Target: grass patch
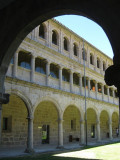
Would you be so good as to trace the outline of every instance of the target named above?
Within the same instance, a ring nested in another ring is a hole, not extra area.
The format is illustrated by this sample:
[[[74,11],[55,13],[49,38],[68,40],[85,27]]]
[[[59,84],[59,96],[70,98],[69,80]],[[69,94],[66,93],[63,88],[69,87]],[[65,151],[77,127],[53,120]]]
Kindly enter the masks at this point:
[[[120,143],[113,143],[115,144],[110,144],[101,146],[97,146],[91,147],[90,146],[84,147],[78,150],[67,150],[55,152],[47,153],[35,154],[27,156],[11,158],[1,158],[0,160],[31,160],[79,160],[77,159],[82,160],[94,159],[108,160],[120,160]]]

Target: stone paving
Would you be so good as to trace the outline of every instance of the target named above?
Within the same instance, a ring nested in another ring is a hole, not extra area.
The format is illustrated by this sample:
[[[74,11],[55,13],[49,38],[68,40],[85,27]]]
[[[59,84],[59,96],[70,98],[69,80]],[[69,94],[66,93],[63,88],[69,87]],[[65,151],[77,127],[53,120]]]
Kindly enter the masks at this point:
[[[65,144],[63,149],[58,149],[56,146],[56,145],[45,144],[40,146],[41,147],[35,147],[34,149],[36,153],[51,152],[55,151],[59,151],[63,150],[63,151],[67,150],[78,149],[82,147],[82,146],[79,145],[79,143],[67,143],[69,144]],[[5,157],[13,157],[20,156],[29,155],[29,153],[26,153],[24,152],[26,148],[24,147],[11,147],[5,148],[7,147],[0,147],[0,158]],[[88,145],[95,146],[93,145],[107,144],[111,142],[111,143],[114,142],[120,142],[120,141],[117,137],[116,139],[110,141],[106,140],[105,142],[105,140],[98,143],[99,142],[95,143],[97,142],[89,142]]]

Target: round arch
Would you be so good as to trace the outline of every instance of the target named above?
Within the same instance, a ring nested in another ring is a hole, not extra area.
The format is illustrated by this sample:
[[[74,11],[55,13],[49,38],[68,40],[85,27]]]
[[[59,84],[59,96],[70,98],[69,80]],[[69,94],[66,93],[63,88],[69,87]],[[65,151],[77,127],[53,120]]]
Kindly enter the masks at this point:
[[[48,101],[52,102],[55,106],[57,110],[59,118],[60,116],[61,118],[62,110],[60,104],[59,105],[58,100],[57,102],[54,98],[46,96],[47,97],[43,97],[39,99],[36,103],[33,108],[33,114],[34,114],[37,107],[41,102]]]
[[[25,104],[26,107],[28,112],[28,117],[33,118],[32,104],[29,98],[27,97],[26,96],[24,93],[17,90],[6,90],[7,93],[16,95],[22,99]]]
[[[119,126],[119,115],[115,110],[112,114],[112,119],[111,117],[112,121],[112,132],[113,138],[119,137],[118,136],[118,132],[117,131],[119,127],[118,124]]]

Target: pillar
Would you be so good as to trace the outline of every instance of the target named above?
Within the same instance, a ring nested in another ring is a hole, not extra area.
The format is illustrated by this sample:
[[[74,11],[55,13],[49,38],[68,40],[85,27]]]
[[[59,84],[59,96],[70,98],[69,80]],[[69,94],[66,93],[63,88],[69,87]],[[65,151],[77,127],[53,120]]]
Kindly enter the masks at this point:
[[[58,144],[57,148],[64,148],[63,145],[63,120],[64,119],[60,118],[58,120]]]
[[[62,29],[60,29],[60,33],[59,44],[59,52],[62,53],[63,51],[63,38]]]
[[[25,151],[25,152],[29,153],[34,152],[33,145],[33,118],[29,117],[27,118],[28,120],[28,134],[27,143],[27,147]]]
[[[33,54],[31,57],[31,74],[30,81],[33,82],[34,82],[34,78],[35,68],[35,56]]]
[[[112,134],[112,120],[110,120],[109,123],[109,137],[111,141],[113,139]]]
[[[84,129],[85,131],[84,124],[85,123],[84,120],[81,120],[80,123],[81,134],[80,138],[81,136],[81,144],[84,145],[85,143],[85,134]]]
[[[100,129],[100,120],[101,119],[97,120],[97,141],[100,141],[101,140]]]
[[[109,87],[107,87],[107,89],[108,101],[109,103]]]
[[[71,34],[70,39],[69,48],[70,56],[71,60],[73,57],[73,43],[72,36]]]
[[[50,70],[50,63],[51,62],[47,61],[46,66],[46,86],[49,86],[49,82]]]
[[[18,61],[18,53],[17,51],[14,55],[14,59],[13,62],[14,60],[13,71],[13,77],[16,78],[17,77],[17,73]]]
[[[104,85],[102,85],[102,101],[104,101]]]
[[[70,70],[70,92],[73,92],[73,72],[74,71]]]
[[[114,105],[114,100],[115,96],[114,89],[112,90],[113,94],[113,103]]]
[[[60,65],[59,70],[59,89],[62,89],[62,67]]]
[[[95,81],[95,87],[96,99],[97,99],[98,86],[97,81]]]

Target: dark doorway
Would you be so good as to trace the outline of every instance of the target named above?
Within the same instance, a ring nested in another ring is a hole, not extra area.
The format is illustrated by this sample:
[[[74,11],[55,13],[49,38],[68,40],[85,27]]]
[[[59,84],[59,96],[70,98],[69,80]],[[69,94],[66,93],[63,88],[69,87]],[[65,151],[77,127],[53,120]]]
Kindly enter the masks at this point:
[[[43,125],[42,128],[42,144],[49,144],[49,125]]]

